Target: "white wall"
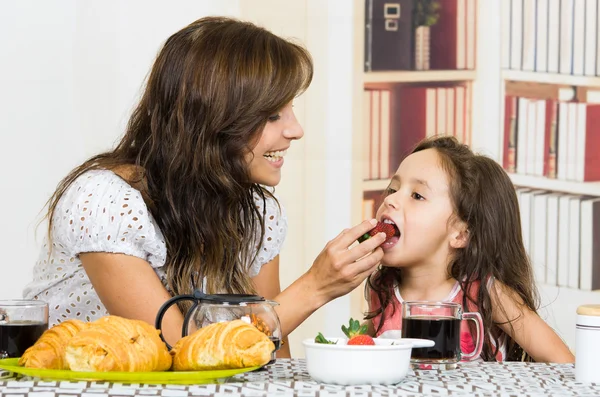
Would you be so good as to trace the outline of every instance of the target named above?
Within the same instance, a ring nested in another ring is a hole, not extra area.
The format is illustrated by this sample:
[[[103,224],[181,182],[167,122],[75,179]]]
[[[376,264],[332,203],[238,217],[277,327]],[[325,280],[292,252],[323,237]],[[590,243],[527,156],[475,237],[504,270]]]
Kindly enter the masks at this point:
[[[200,1],[192,0],[173,0],[168,2],[156,0],[85,0],[0,0],[0,178],[0,209],[2,216],[0,223],[0,267],[2,274],[0,298],[20,298],[22,289],[29,280],[41,240],[34,241],[34,227],[41,209],[58,182],[73,167],[89,156],[108,148],[118,139],[152,62],[161,44],[168,36],[194,20],[210,14],[239,16],[239,0]],[[40,237],[43,230],[42,225],[37,232]]]

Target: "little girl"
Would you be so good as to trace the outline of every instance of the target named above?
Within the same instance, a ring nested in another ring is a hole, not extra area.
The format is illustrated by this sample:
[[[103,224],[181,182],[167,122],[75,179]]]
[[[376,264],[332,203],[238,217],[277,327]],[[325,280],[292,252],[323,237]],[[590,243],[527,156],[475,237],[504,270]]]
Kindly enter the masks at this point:
[[[384,253],[380,269],[369,277],[367,291],[371,311],[367,314],[372,332],[377,336],[388,330],[401,329],[401,311],[403,301],[450,301],[462,304],[465,312],[478,311],[483,319],[485,338],[481,357],[486,361],[521,360],[527,357],[539,362],[574,362],[574,357],[560,338],[536,313],[537,294],[532,271],[522,240],[518,203],[514,187],[504,170],[493,160],[475,153],[452,137],[438,137],[423,141],[404,159],[385,192],[385,198],[377,213],[377,220],[391,222],[397,227],[396,236],[386,241],[382,246]],[[465,353],[473,350],[474,342],[465,320],[461,332],[461,347]]]

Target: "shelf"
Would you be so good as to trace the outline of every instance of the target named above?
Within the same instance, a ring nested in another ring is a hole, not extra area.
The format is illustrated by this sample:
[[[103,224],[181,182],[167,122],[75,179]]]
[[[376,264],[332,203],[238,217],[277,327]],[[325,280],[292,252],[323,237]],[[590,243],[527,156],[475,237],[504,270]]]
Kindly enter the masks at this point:
[[[509,174],[510,177],[514,185],[521,187],[528,187],[543,190],[548,190],[562,192],[571,194],[575,194],[595,196],[600,196],[600,182],[581,182],[567,181],[527,175],[513,174]]]
[[[502,77],[506,80],[542,83],[575,86],[596,87],[600,87],[600,77],[588,76],[578,76],[562,74],[550,73],[534,72],[511,70],[502,70]]]
[[[362,190],[365,191],[380,191],[385,190],[388,186],[390,182],[390,179],[383,179],[379,180],[363,180],[362,183]]]
[[[428,70],[426,71],[394,71],[372,72],[364,72],[363,75],[364,83],[404,83],[421,82],[470,81],[476,78],[476,70]]]

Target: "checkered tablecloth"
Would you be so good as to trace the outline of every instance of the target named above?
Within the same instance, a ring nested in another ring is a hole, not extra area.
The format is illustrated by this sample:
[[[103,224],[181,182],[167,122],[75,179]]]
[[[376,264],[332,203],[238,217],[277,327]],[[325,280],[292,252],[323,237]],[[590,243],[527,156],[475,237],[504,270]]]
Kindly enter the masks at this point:
[[[317,383],[307,374],[304,359],[279,360],[265,370],[238,375],[221,384],[199,385],[152,385],[102,382],[48,381],[6,373],[0,383],[0,392],[2,396],[59,397],[157,396],[173,397],[198,396],[320,396],[429,396],[434,395],[467,396],[570,396],[575,395],[600,396],[600,384],[586,384],[575,382],[573,364],[495,363],[467,363],[459,365],[458,369],[450,371],[426,370],[411,371],[401,383],[391,386],[364,385],[360,386],[340,386]]]

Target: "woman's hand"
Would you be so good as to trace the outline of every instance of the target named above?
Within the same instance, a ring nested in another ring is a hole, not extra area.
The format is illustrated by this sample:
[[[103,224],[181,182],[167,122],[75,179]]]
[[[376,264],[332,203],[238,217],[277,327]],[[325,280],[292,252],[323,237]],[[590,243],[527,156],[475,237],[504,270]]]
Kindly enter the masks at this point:
[[[323,304],[348,293],[361,284],[377,267],[383,256],[383,250],[379,247],[386,239],[385,233],[379,233],[363,242],[352,247],[358,238],[368,232],[377,224],[376,220],[362,222],[362,223],[350,229],[345,230],[328,243],[313,263],[307,274],[312,279],[316,295],[323,297]]]
[[[377,224],[376,220],[364,222],[350,229],[345,230],[327,244],[323,250],[314,261],[312,266],[306,273],[274,298],[280,305],[276,307],[281,324],[283,336],[286,336],[315,311],[328,302],[351,291],[362,283],[377,267],[383,256],[383,251],[379,246],[384,242],[386,237],[384,233],[380,233],[359,244],[355,244],[357,239],[372,229]]]

